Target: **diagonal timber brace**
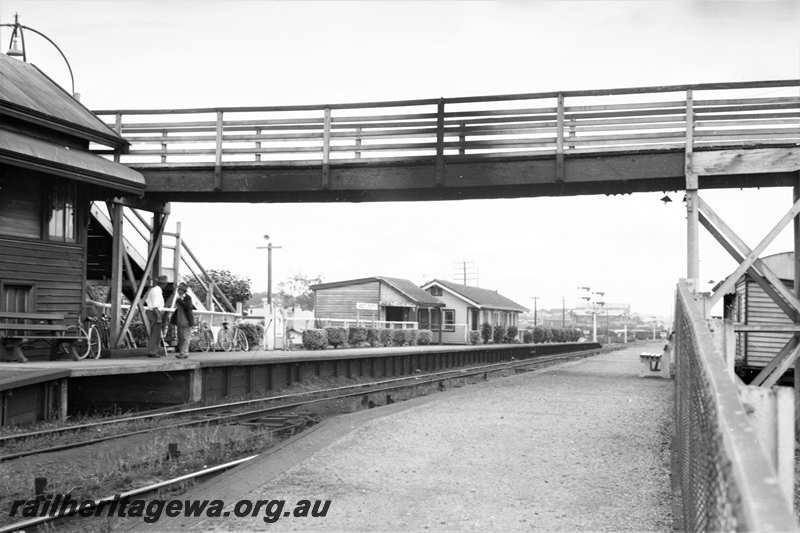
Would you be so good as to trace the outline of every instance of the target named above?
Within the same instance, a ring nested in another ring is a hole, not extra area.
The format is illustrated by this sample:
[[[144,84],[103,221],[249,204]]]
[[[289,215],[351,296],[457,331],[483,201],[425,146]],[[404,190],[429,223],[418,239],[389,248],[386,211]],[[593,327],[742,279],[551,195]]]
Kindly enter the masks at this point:
[[[788,289],[774,272],[762,261],[756,257],[751,266],[746,270],[788,316],[793,319],[795,314],[800,315],[800,300]],[[700,212],[700,222],[717,240],[736,261],[742,264],[746,258],[753,252],[744,242],[702,199],[697,197],[698,205]],[[768,285],[761,282],[768,281]],[[781,299],[777,298],[779,294]]]
[[[117,337],[114,341],[116,346],[118,346],[129,328],[141,302],[143,292],[151,273],[152,268],[157,256],[160,252],[162,239],[168,216],[168,214],[164,214],[163,219],[154,232],[152,240],[149,247],[148,256],[141,281],[139,285],[134,299],[120,331]]]
[[[776,384],[781,377],[794,363],[800,354],[800,347],[797,336],[793,336],[783,347],[780,351],[770,362],[767,366],[763,368],[750,384],[756,386],[770,387]]]
[[[713,307],[721,298],[733,288],[736,282],[744,273],[750,269],[758,258],[783,229],[800,213],[800,200],[797,200],[792,207],[775,225],[754,249],[749,253],[736,269],[709,298],[708,303],[709,308]]]
[[[775,303],[788,317],[793,318],[796,312],[794,308],[783,299],[770,282],[757,271],[755,267],[751,267],[747,272],[759,286]],[[700,222],[731,256],[739,263],[743,261],[745,256],[737,251],[722,235],[717,228],[713,226],[707,218],[700,212]]]

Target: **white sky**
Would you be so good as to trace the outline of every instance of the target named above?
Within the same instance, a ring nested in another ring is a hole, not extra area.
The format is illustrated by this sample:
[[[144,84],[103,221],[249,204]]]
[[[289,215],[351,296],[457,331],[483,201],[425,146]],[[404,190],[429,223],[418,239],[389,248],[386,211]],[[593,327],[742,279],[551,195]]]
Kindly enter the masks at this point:
[[[800,2],[645,1],[477,2],[281,2],[0,0],[0,21],[9,23],[18,11],[22,22],[44,32],[62,46],[75,72],[76,88],[89,108],[193,107],[297,104],[402,99],[667,84],[800,78]],[[579,284],[605,291],[607,301],[630,303],[635,311],[671,315],[675,281],[685,274],[685,224],[680,192],[666,207],[657,193],[610,197],[602,196],[442,202],[353,204],[173,204],[172,221],[181,220],[185,237],[207,268],[227,268],[252,278],[255,291],[266,285],[264,252],[255,250],[265,232],[284,248],[275,252],[274,279],[278,281],[296,272],[321,275],[328,281],[374,275],[404,277],[420,283],[434,277],[451,278],[462,258],[476,263],[481,283],[531,307],[531,295],[539,295],[541,307],[559,307],[562,295],[574,304]],[[790,189],[706,191],[702,195],[753,247],[791,204]],[[707,234],[701,240],[701,279],[718,281],[736,266]],[[61,83],[69,82],[63,62],[47,44],[27,34],[29,59]],[[767,252],[790,249],[790,229]],[[5,50],[8,31],[1,33]]]

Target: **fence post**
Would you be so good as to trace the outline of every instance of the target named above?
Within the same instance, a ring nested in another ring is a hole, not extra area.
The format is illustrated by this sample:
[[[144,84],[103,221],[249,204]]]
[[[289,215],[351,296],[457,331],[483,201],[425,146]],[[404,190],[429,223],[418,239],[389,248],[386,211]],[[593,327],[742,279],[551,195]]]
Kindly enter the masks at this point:
[[[324,110],[323,138],[322,167],[322,187],[327,189],[329,186],[329,171],[330,149],[331,121],[331,109],[327,107]]]
[[[356,149],[354,155],[356,159],[360,159],[363,153],[357,148],[360,148],[362,144],[362,140],[361,136],[362,132],[362,128],[357,126],[356,131],[355,145]]]
[[[565,176],[564,161],[564,97],[563,93],[559,93],[557,97],[557,115],[556,138],[556,181],[563,181]]]
[[[788,387],[773,387],[769,389],[752,386],[742,386],[739,390],[742,400],[750,408],[747,412],[755,427],[758,441],[767,456],[771,461],[777,475],[779,486],[786,496],[789,503],[793,503],[794,481],[794,390]]]
[[[445,106],[445,102],[442,97],[437,104],[437,121],[436,144],[436,159],[435,180],[436,186],[442,186],[444,182],[444,120],[445,116],[444,112]]]
[[[465,130],[466,124],[462,121],[460,124],[459,133],[459,155],[465,155],[465,151],[466,149],[465,145],[466,139],[466,134]]]
[[[255,155],[255,161],[260,163],[261,159],[261,147],[262,147],[260,138],[255,143],[256,150]],[[262,128],[256,128],[256,136],[260,136],[262,132]]]
[[[217,111],[216,116],[216,137],[215,158],[214,181],[214,190],[218,192],[221,188],[222,174],[222,154],[223,132],[223,111]]]
[[[161,163],[166,163],[167,159],[167,144],[166,139],[168,135],[168,132],[165,128],[162,132],[161,153],[160,160],[161,158]]]
[[[117,134],[121,136],[122,132],[122,115],[118,111],[115,115],[115,130]],[[120,149],[116,149],[114,152],[114,161],[118,163],[120,162]]]

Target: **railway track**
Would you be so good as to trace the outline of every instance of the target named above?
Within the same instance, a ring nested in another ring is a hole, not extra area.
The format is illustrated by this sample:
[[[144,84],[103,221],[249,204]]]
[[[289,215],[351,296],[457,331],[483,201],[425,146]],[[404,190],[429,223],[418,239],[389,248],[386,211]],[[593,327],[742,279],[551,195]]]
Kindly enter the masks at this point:
[[[316,421],[313,416],[300,410],[319,403],[362,396],[364,405],[374,407],[367,399],[370,394],[394,392],[407,388],[436,384],[443,391],[446,381],[480,376],[488,380],[488,374],[510,370],[523,372],[600,353],[601,348],[516,360],[374,381],[358,384],[215,405],[144,414],[55,429],[3,437],[0,442],[58,434],[69,431],[90,430],[95,427],[135,420],[157,420],[189,414],[193,417],[201,414],[201,418],[178,423],[170,422],[169,428],[200,424],[221,423],[233,423],[259,426],[279,434],[293,434],[304,429]],[[255,454],[117,494],[95,500],[95,505],[114,500],[141,496],[186,482],[222,472],[256,458]],[[0,533],[7,533],[24,530],[71,516],[76,512],[65,512],[42,517],[38,517],[0,526]],[[58,446],[5,455],[0,459],[9,460],[23,456],[84,446],[99,441],[95,439]],[[125,437],[129,435],[166,429],[160,427],[105,436],[103,440]],[[270,449],[267,454],[286,446],[287,440]],[[253,409],[247,408],[265,402],[278,403]],[[387,403],[392,403],[387,395]]]
[[[0,437],[0,449],[26,447],[0,455],[0,463],[28,456],[77,448],[115,439],[171,429],[203,425],[233,423],[256,423],[261,418],[283,412],[306,408],[314,404],[395,390],[458,378],[465,378],[487,373],[531,366],[540,366],[590,355],[600,350],[594,349],[553,355],[537,356],[520,360],[515,360],[399,377],[337,387],[196,407],[148,413],[114,418],[95,422],[5,436]],[[124,430],[103,435],[91,433],[118,425],[154,423],[153,426],[130,430]],[[68,434],[74,434],[76,439],[54,445],[36,446],[37,441],[44,441]],[[156,424],[168,420],[168,424]]]

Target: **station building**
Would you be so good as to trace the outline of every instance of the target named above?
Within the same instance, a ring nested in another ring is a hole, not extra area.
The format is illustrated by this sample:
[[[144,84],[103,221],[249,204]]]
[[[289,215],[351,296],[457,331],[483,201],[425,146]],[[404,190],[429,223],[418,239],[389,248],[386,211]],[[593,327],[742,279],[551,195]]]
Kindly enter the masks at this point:
[[[141,196],[145,188],[145,179],[141,174],[125,166],[89,152],[90,142],[105,146],[114,151],[124,151],[129,143],[33,65],[0,54],[0,150],[0,311],[23,313],[47,312],[63,314],[68,322],[77,323],[81,316],[87,277],[91,201],[107,200],[124,195]]]
[[[346,325],[351,322],[360,320],[374,322],[379,327],[405,327],[417,322],[422,329],[438,329],[442,316],[440,311],[444,304],[409,280],[383,276],[371,277],[313,285],[315,318],[319,322],[323,322],[327,325]]]
[[[513,326],[518,327],[521,313],[528,312],[527,308],[493,290],[460,284],[438,279],[434,279],[421,287],[445,304],[442,343],[469,343],[469,331],[479,331],[482,323],[488,323],[492,326],[502,326],[506,328]]]
[[[496,291],[434,279],[421,287],[408,280],[382,276],[319,284],[313,286],[315,318],[318,326],[337,325],[373,324],[377,327],[414,327],[433,330],[437,342],[448,344],[464,344],[469,342],[469,332],[479,330],[482,323],[507,327],[519,325],[519,314],[528,310]]]

